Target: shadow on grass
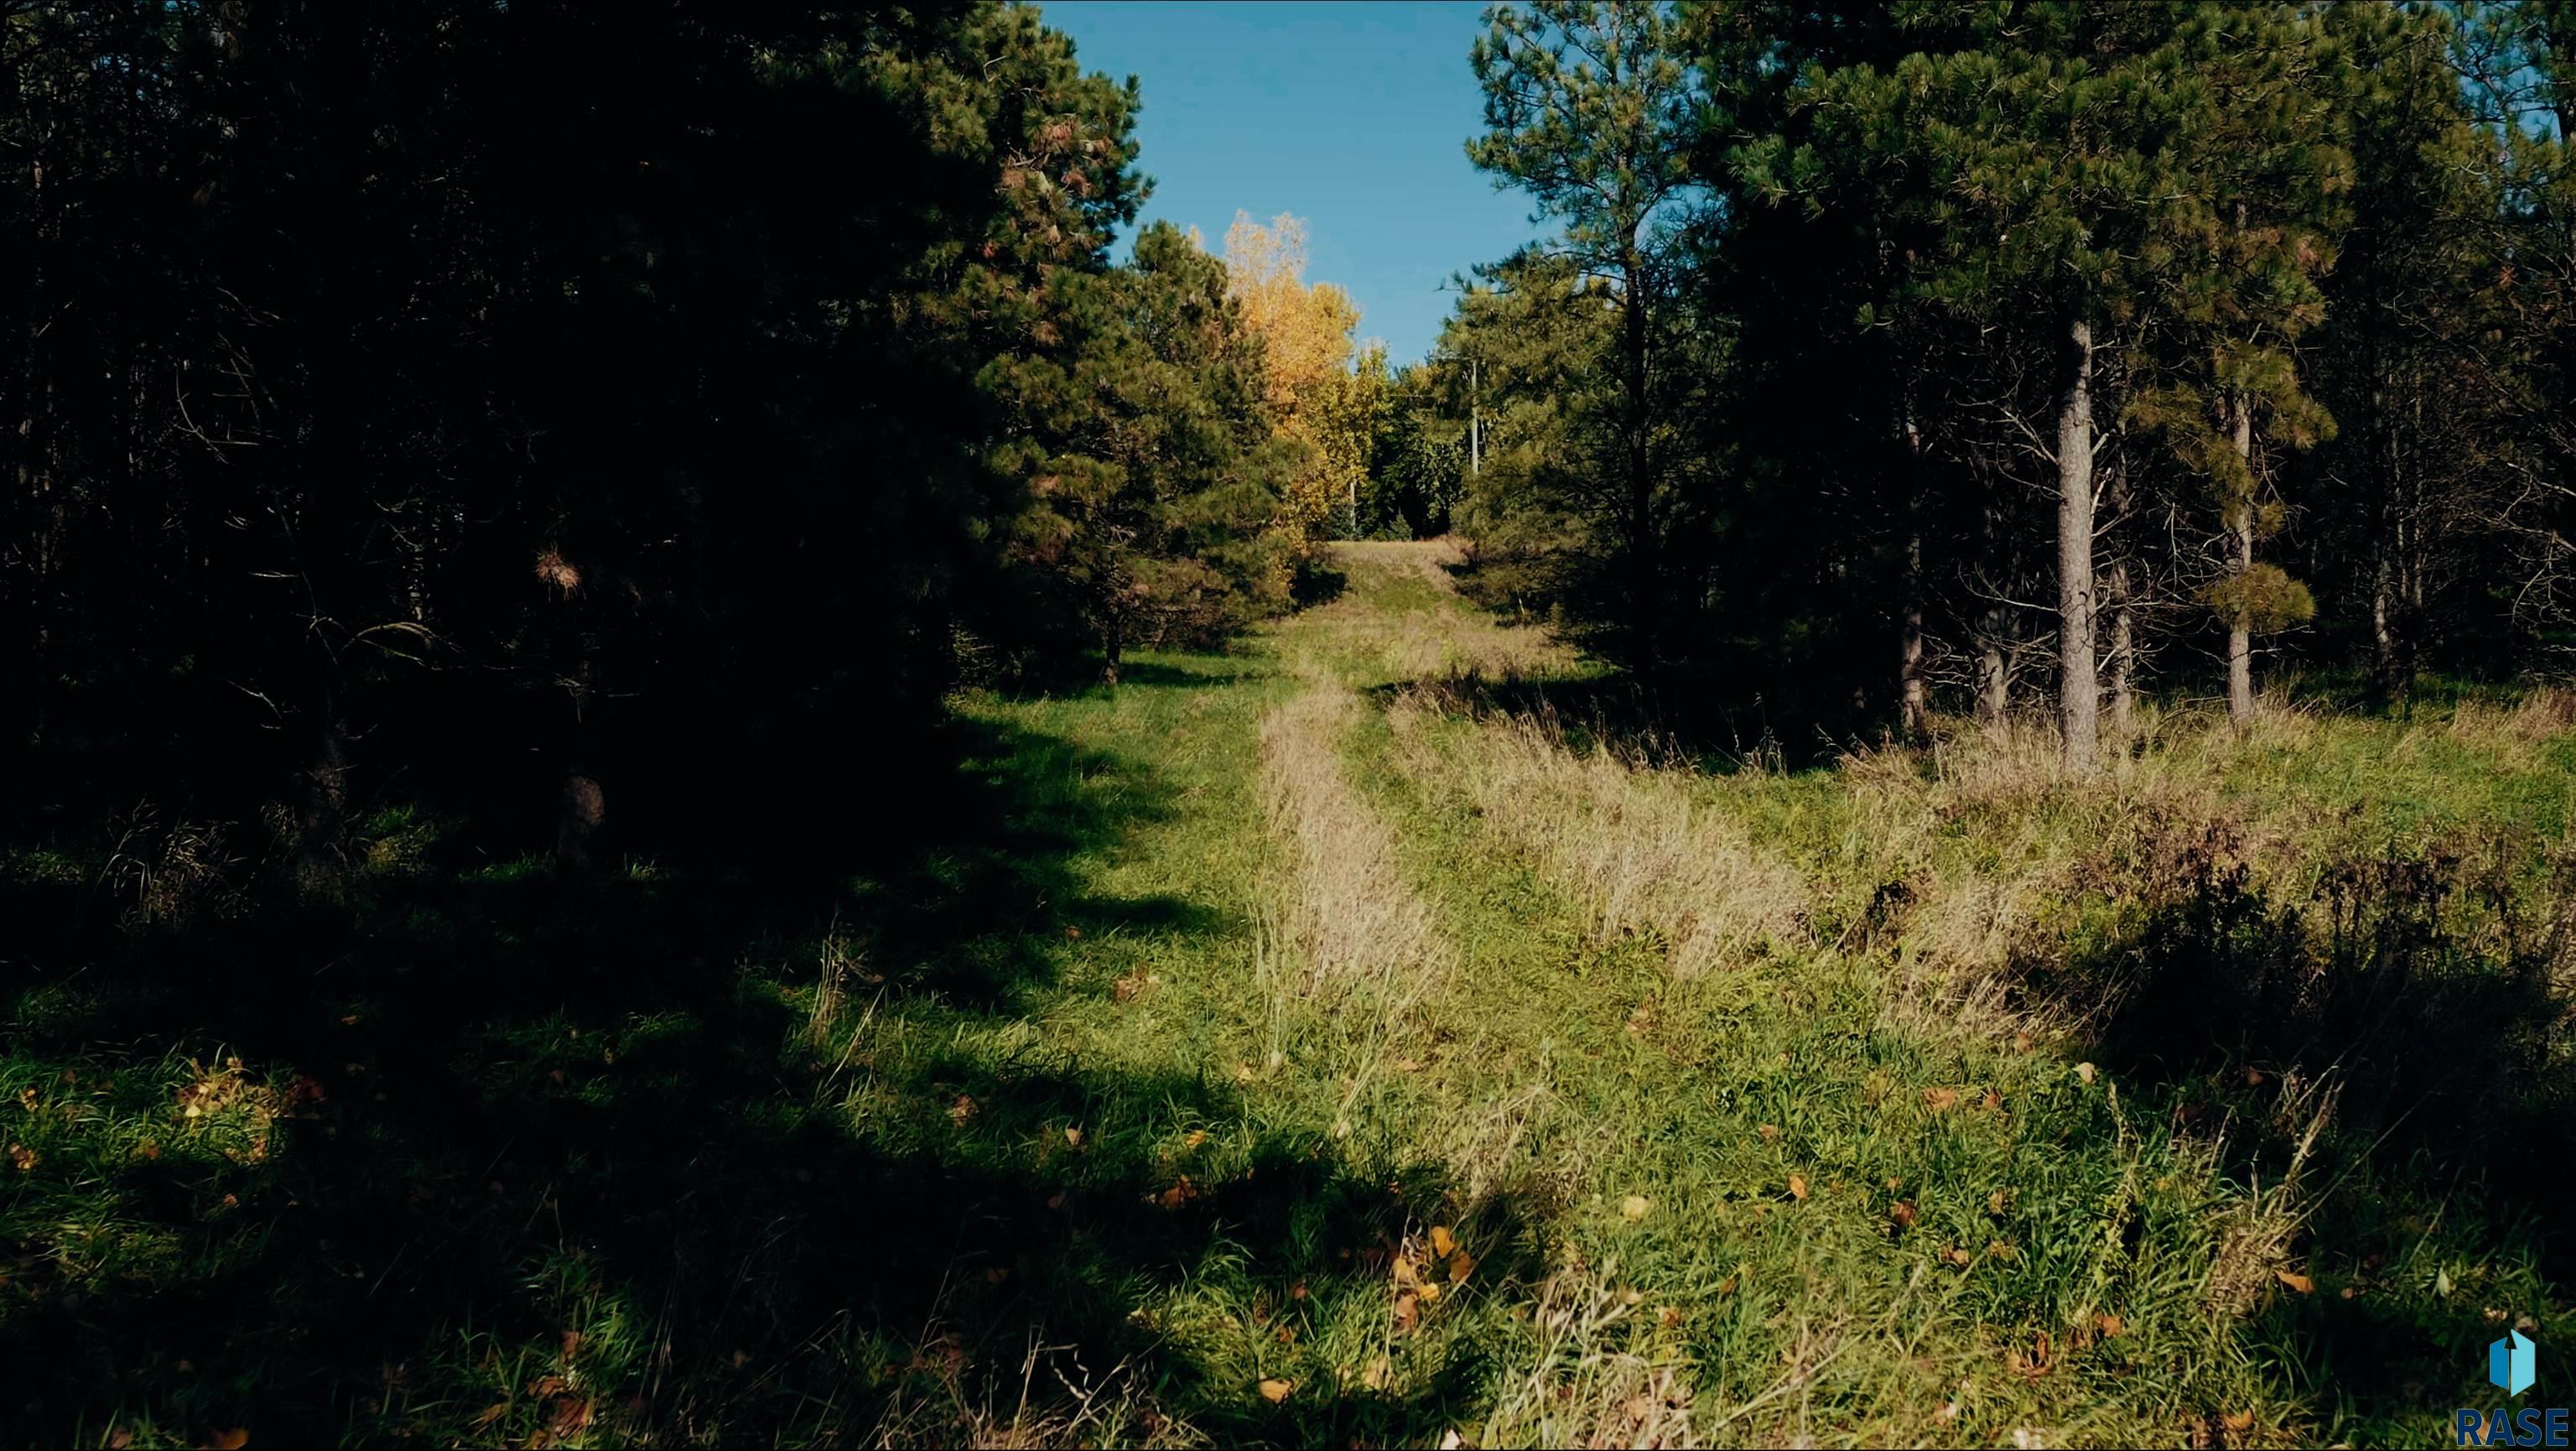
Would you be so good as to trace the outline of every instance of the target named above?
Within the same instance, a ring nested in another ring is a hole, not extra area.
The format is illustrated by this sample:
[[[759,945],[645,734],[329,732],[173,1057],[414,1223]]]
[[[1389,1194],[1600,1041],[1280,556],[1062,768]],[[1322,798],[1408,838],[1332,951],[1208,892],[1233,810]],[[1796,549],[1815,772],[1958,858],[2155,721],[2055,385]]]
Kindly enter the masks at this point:
[[[1750,769],[1813,769],[1831,764],[1847,749],[1851,739],[1829,736],[1816,716],[1776,717],[1760,697],[1734,698],[1687,686],[1656,686],[1631,675],[1491,678],[1472,672],[1437,680],[1400,681],[1370,689],[1369,694],[1382,703],[1410,690],[1427,689],[1443,698],[1447,708],[1468,714],[1528,715],[1553,724],[1578,752],[1601,744],[1626,759],[1686,763],[1703,772],[1723,776]]]
[[[1076,861],[1169,807],[1168,788],[1134,765],[1027,732],[959,722],[945,744],[959,769],[804,784],[800,832],[662,876],[559,883],[538,870],[444,870],[388,885],[348,912],[262,919],[118,946],[96,926],[0,965],[12,1013],[10,1061],[70,1075],[39,1098],[129,1094],[185,1056],[206,1102],[265,1105],[253,1147],[197,1157],[65,1139],[17,1185],[0,1306],[7,1422],[39,1441],[96,1440],[112,1422],[185,1438],[243,1425],[262,1443],[706,1440],[960,1439],[987,1408],[1006,1421],[1026,1390],[1062,1424],[1075,1384],[1139,1417],[1117,1434],[1145,1438],[1168,1416],[1226,1442],[1431,1441],[1452,1422],[1471,1363],[1406,1398],[1313,1386],[1283,1406],[1136,1310],[1159,1295],[1215,1279],[1254,1301],[1246,1335],[1290,1341],[1317,1305],[1386,1293],[1381,1248],[1444,1189],[1346,1169],[1321,1132],[1237,1129],[1206,1165],[1173,1147],[1173,1124],[1251,1124],[1232,1082],[1090,1067],[1016,1027],[1056,997],[1067,932],[1193,939],[1241,930],[1225,909],[1179,897],[1115,898],[1088,888]],[[26,888],[0,911],[70,923],[87,903],[63,886]],[[174,1144],[189,1131],[179,1103],[132,1105]],[[815,1020],[828,940],[839,1007]],[[1508,1204],[1492,1211],[1491,1243],[1518,1238]]]
[[[2565,1234],[2576,1175],[2576,1099],[2565,1072],[2574,1028],[2562,976],[2576,956],[2576,869],[2536,843],[2510,840],[2332,861],[2308,895],[2295,901],[2257,887],[2230,829],[2219,826],[2154,844],[2106,929],[2089,937],[2048,991],[2096,1007],[2095,1054],[2184,1128],[2216,1141],[2231,1179],[2277,1190],[2295,1174],[2296,1239],[2287,1247],[2313,1272],[2313,1291],[2267,1291],[2245,1333],[2276,1345],[2327,1398],[2383,1436],[2392,1422],[2485,1403],[2485,1347],[2506,1324],[2537,1315],[2544,1340],[2565,1329],[2557,1288],[2576,1274],[2576,1245]]]

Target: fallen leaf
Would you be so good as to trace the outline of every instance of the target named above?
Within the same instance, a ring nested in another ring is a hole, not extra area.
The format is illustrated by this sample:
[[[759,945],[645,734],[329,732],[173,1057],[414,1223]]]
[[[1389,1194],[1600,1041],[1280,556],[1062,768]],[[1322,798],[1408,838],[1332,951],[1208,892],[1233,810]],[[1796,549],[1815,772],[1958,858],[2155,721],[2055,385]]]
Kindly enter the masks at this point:
[[[1758,1136],[1767,1142],[1776,1140],[1781,1132],[1776,1125],[1766,1124],[1757,1125],[1756,1131]]]
[[[1981,1105],[1984,1110],[1990,1112],[1997,1112],[2002,1110],[2004,1101],[1999,1091],[1990,1088],[1983,1097]]]
[[[962,1127],[977,1115],[978,1108],[971,1096],[961,1093],[956,1098],[948,1112],[953,1124]]]
[[[1462,1249],[1450,1255],[1447,1264],[1448,1277],[1453,1285],[1466,1279],[1472,1271],[1475,1261]]]
[[[2010,1200],[2009,1191],[2000,1189],[1989,1195],[1988,1206],[1990,1214],[2000,1216],[2008,1211]]]
[[[1002,1266],[990,1266],[985,1269],[983,1277],[987,1285],[999,1285],[1006,1281],[1010,1273],[1009,1268]]]
[[[1436,1303],[1442,1293],[1437,1283],[1423,1282],[1418,1285],[1416,1292],[1422,1304]]]
[[[1945,1261],[1953,1265],[1964,1268],[1973,1263],[1973,1255],[1964,1248],[1954,1246],[1942,1250],[1940,1257]]]
[[[1734,1293],[1738,1286],[1739,1278],[1738,1274],[1731,1274],[1720,1282],[1717,1288],[1717,1293],[1722,1296],[1730,1295]]]
[[[1666,1305],[1658,1307],[1657,1314],[1658,1322],[1666,1328],[1673,1328],[1681,1324],[1682,1316],[1674,1306]]]
[[[1196,1197],[1197,1193],[1188,1176],[1182,1175],[1174,1185],[1155,1198],[1157,1204],[1168,1211],[1177,1209]]]
[[[1430,1232],[1430,1241],[1434,1258],[1447,1258],[1457,1245],[1450,1230],[1444,1226],[1433,1226]]]
[[[1421,1066],[1418,1061],[1408,1057],[1400,1060],[1396,1065],[1397,1071],[1405,1073],[1413,1073],[1419,1071]]]
[[[1397,1295],[1393,1309],[1396,1330],[1398,1334],[1410,1332],[1418,1321],[1418,1306],[1416,1296],[1410,1291]]]
[[[1792,1198],[1799,1201],[1807,1200],[1809,1193],[1808,1183],[1803,1175],[1792,1174],[1787,1177],[1787,1189]]]
[[[8,1146],[7,1155],[13,1167],[20,1172],[31,1172],[41,1161],[41,1156],[21,1144],[13,1143]]]
[[[1309,1289],[1307,1283],[1301,1279],[1291,1290],[1290,1295],[1293,1300],[1303,1301],[1309,1297]]]
[[[1383,1389],[1391,1375],[1391,1360],[1382,1354],[1372,1359],[1362,1372],[1361,1381],[1364,1387],[1373,1390]]]
[[[577,1356],[584,1338],[580,1332],[573,1330],[567,1330],[562,1333],[561,1342],[562,1358],[569,1362]]]
[[[1957,1104],[1959,1095],[1952,1089],[1936,1087],[1924,1090],[1921,1097],[1924,1107],[1933,1112],[1944,1112]]]
[[[217,1451],[239,1451],[248,1444],[249,1434],[246,1428],[238,1427],[217,1431],[211,1435],[209,1443]]]
[[[1204,1144],[1208,1136],[1204,1130],[1192,1130],[1184,1136],[1184,1148],[1194,1149]]]
[[[1064,1138],[1068,1147],[1079,1149],[1084,1137],[1082,1129],[1069,1125],[1064,1131]]]
[[[2274,1271],[2276,1279],[2284,1286],[2299,1294],[2307,1294],[2313,1291],[2314,1285],[2311,1277],[2284,1269]]]
[[[1913,1227],[1918,1218],[1918,1212],[1912,1201],[1898,1201],[1890,1209],[1890,1219],[1901,1229]]]
[[[1045,1201],[1047,1208],[1053,1211],[1062,1211],[1068,1197],[1064,1191],[1058,1191]]]
[[[2096,1322],[2100,1335],[2104,1338],[2115,1338],[2122,1334],[2125,1328],[2124,1321],[2119,1315],[2107,1311],[2097,1314]]]
[[[124,1451],[132,1444],[133,1432],[122,1427],[115,1427],[108,1432],[104,1439],[104,1444],[108,1451]]]
[[[1235,1078],[1238,1083],[1248,1084],[1254,1081],[1255,1077],[1254,1070],[1247,1064],[1238,1064],[1235,1070]]]
[[[2250,1409],[2225,1415],[2222,1419],[2223,1425],[2232,1432],[2242,1433],[2251,1430],[2255,1420],[2254,1414]]]
[[[547,1428],[559,1438],[575,1435],[588,1425],[592,1417],[592,1403],[588,1399],[565,1396],[555,1401]]]
[[[507,1415],[511,1405],[507,1402],[496,1402],[484,1408],[473,1421],[473,1428],[478,1431],[487,1429]]]
[[[1650,1203],[1644,1196],[1631,1194],[1624,1198],[1621,1205],[1621,1212],[1623,1219],[1632,1222],[1642,1221],[1652,1209]]]
[[[1453,1428],[1446,1431],[1437,1451],[1461,1451],[1465,1444],[1460,1432]]]
[[[2088,1061],[2078,1063],[2074,1070],[2079,1079],[2085,1084],[2090,1085],[2095,1081],[2098,1071],[2095,1065]]]

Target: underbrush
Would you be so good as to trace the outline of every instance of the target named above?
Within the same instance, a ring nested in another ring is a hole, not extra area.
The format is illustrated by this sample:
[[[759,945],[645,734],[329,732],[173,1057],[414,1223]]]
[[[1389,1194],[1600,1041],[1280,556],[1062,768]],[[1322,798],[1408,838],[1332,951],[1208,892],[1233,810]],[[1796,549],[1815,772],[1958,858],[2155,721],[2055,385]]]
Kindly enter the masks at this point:
[[[1525,860],[1562,888],[1585,931],[1645,937],[1659,970],[1630,1027],[1664,1044],[1675,1094],[1717,1085],[1664,1134],[1692,1144],[1652,1178],[1687,1189],[1700,1232],[1736,1243],[1680,1263],[1741,1262],[1733,1283],[1805,1283],[1763,1307],[1757,1331],[1694,1346],[1703,1392],[1761,1401],[1764,1369],[1800,1361],[1788,1323],[1851,1334],[1881,1309],[1888,1338],[1838,1373],[1871,1378],[1832,1415],[1729,1420],[1782,1435],[1926,1442],[2419,1442],[2483,1396],[2483,1346],[2509,1324],[2545,1340],[2566,1326],[2557,1216],[2566,1200],[2568,1005],[2576,964],[2576,855],[2565,838],[2572,744],[2554,695],[2402,722],[2281,712],[2244,733],[2192,716],[2151,717],[2137,747],[2095,779],[2069,780],[2042,732],[1953,727],[1934,748],[1856,754],[1825,770],[1697,769],[1650,739],[1586,732],[1455,679],[1399,697],[1389,758],[1427,804],[1459,815],[1481,853]],[[1987,1289],[1906,1306],[1962,1253]],[[1963,1397],[1900,1366],[1956,1365]],[[1765,1245],[1760,1226],[1783,1213],[1800,1227],[1792,1243]]]

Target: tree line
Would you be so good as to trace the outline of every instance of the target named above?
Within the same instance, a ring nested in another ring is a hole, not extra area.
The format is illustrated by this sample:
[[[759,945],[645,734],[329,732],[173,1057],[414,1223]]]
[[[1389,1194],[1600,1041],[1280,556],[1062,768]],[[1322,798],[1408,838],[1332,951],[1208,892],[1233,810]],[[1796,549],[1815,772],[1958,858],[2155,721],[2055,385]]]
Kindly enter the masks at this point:
[[[796,812],[781,764],[910,749],[957,683],[1119,675],[1134,647],[1217,640],[1293,604],[1327,537],[1457,531],[1474,545],[1476,588],[1539,612],[1646,679],[1918,736],[1945,707],[1996,720],[2045,699],[2081,765],[2155,693],[2220,694],[2247,717],[2276,658],[2349,667],[2394,702],[2422,675],[2545,668],[2572,646],[2576,233],[2567,4],[1913,3],[1822,8],[1763,0],[1497,7],[1469,57],[1487,97],[1471,160],[1530,196],[1554,239],[1480,271],[1427,361],[1392,369],[1339,289],[1306,281],[1299,225],[1239,219],[1220,255],[1165,225],[1110,253],[1147,194],[1133,130],[1140,89],[1088,71],[1027,6],[627,8],[583,0],[376,5],[30,1],[0,19],[0,226],[10,260],[0,525],[0,811],[18,840],[75,835],[145,801],[237,827],[239,849],[323,890],[345,873],[354,817],[397,797],[473,809],[580,868],[605,822],[657,839],[735,842],[744,811]]]
[[[2576,102],[2576,11],[2565,4],[1908,3],[1827,7],[1737,0],[1678,5],[1551,2],[1494,8],[1474,53],[1488,123],[1469,155],[1558,226],[1557,239],[1483,270],[1426,370],[1481,376],[1496,444],[1459,506],[1499,595],[1554,610],[1607,657],[1717,695],[1803,701],[1812,719],[1919,735],[1942,705],[1992,720],[2045,700],[2074,766],[2130,732],[2142,695],[2223,696],[2238,721],[2262,709],[2262,672],[2278,657],[2350,673],[2384,701],[2405,702],[2425,671],[2493,675],[2560,665],[2573,645],[2576,192],[2567,137]]]
[[[1228,261],[1166,225],[1146,227],[1114,266],[1110,246],[1147,194],[1133,131],[1139,88],[1082,69],[1068,40],[1025,6],[632,6],[573,0],[34,2],[0,18],[0,231],[9,261],[0,550],[0,807],[17,839],[74,837],[142,801],[236,827],[235,848],[325,891],[345,874],[354,817],[394,799],[477,811],[579,868],[605,822],[660,840],[734,841],[745,809],[795,812],[797,762],[907,748],[957,683],[1117,672],[1135,645],[1213,640],[1285,605],[1356,465],[1347,457],[1349,302],[1299,279],[1296,237],[1252,227]]]

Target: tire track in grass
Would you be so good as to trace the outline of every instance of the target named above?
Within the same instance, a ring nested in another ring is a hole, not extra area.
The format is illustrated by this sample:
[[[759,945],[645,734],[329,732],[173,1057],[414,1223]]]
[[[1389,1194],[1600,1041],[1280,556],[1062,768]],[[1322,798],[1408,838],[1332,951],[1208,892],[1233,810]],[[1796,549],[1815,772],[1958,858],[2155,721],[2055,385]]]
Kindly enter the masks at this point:
[[[1259,730],[1263,796],[1268,826],[1285,848],[1282,879],[1268,896],[1261,975],[1269,1010],[1273,1062],[1309,1042],[1321,1047],[1326,1064],[1346,1079],[1335,1135],[1348,1136],[1350,1108],[1386,1070],[1390,1049],[1412,1030],[1415,1009],[1452,971],[1457,954],[1400,868],[1394,835],[1349,780],[1342,763],[1342,738],[1362,712],[1356,695],[1338,679],[1308,660],[1300,662],[1305,688],[1264,715]]]

